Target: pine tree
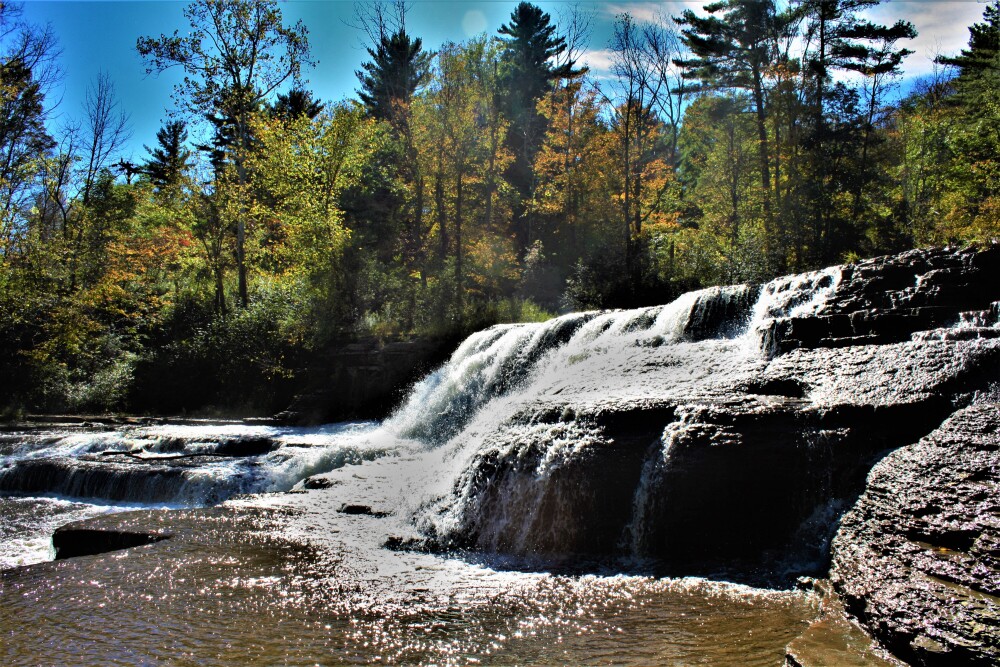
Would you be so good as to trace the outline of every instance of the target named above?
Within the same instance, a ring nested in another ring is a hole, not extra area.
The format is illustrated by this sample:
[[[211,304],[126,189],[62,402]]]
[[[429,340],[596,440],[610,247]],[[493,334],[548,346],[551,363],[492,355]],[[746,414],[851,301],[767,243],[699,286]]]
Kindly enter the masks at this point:
[[[356,74],[361,84],[359,95],[369,114],[375,119],[388,121],[398,130],[408,119],[408,108],[412,96],[428,80],[431,54],[422,50],[422,39],[411,38],[402,28],[391,36],[383,35],[375,49],[367,48],[372,61],[364,63]]]
[[[184,145],[188,137],[185,121],[171,121],[157,131],[156,137],[158,144],[155,148],[144,146],[151,158],[144,164],[142,171],[159,191],[177,184],[187,168],[191,153]]]
[[[948,113],[956,122],[946,139],[952,158],[944,166],[949,190],[937,210],[941,213],[934,222],[939,227],[938,238],[950,241],[986,240],[1000,238],[1000,122],[1000,36],[1000,2],[995,2],[984,11],[984,21],[970,27],[969,45],[959,56],[938,59],[942,63],[956,66],[960,73],[954,80],[955,94],[950,101]]]
[[[579,77],[585,70],[574,68],[576,62],[568,61],[556,67],[552,62],[567,51],[566,39],[556,34],[556,26],[551,23],[551,16],[529,2],[521,2],[512,13],[510,23],[502,26],[498,31],[504,41],[502,83],[502,110],[511,122],[507,143],[515,158],[507,173],[507,179],[519,194],[522,202],[521,210],[516,213],[515,230],[520,255],[524,253],[532,242],[530,224],[526,218],[527,206],[534,194],[534,178],[532,166],[546,132],[546,121],[536,108],[538,101],[551,90],[555,80]]]
[[[850,225],[860,226],[864,192],[879,173],[869,165],[868,155],[874,141],[874,126],[887,81],[898,73],[902,60],[912,52],[894,47],[897,41],[914,37],[916,33],[912,25],[900,20],[891,26],[874,24],[857,15],[880,4],[883,0],[810,0],[802,6],[807,17],[806,36],[809,45],[805,58],[807,81],[811,83],[810,100],[812,122],[807,135],[808,153],[803,167],[812,175],[806,193],[808,216],[812,224],[811,256],[814,263],[823,264],[837,261],[849,245]],[[835,70],[849,71],[862,75],[864,100],[850,119],[835,111],[855,108],[850,98],[857,98],[856,91],[846,89],[842,83],[829,88]],[[853,202],[849,211],[838,212],[834,202],[846,189]],[[858,167],[848,170],[838,164],[837,155],[852,155]]]
[[[295,88],[286,93],[279,93],[275,102],[268,107],[271,115],[286,121],[292,121],[304,116],[310,119],[314,119],[324,110],[324,104],[313,97],[312,92],[301,88]]]
[[[825,86],[830,80],[834,69],[856,72],[868,76],[897,70],[903,59],[912,52],[906,49],[894,50],[891,46],[899,39],[916,37],[912,24],[900,20],[892,26],[873,24],[857,15],[880,4],[883,0],[811,0],[804,5],[804,11],[811,18],[805,32],[812,46],[806,57],[806,65],[815,82],[815,110],[821,125],[825,99]],[[890,45],[883,56],[879,55],[878,46],[880,42]]]
[[[977,23],[969,28],[970,36],[968,48],[962,50],[960,55],[949,57],[943,56],[938,58],[936,62],[957,67],[959,71],[959,77],[967,77],[980,73],[995,72],[1000,66],[1000,1],[996,0],[984,10],[983,23]]]
[[[764,211],[765,254],[767,259],[780,265],[782,259],[776,246],[773,226],[771,162],[767,118],[765,80],[768,68],[779,60],[778,40],[791,16],[779,14],[774,0],[722,0],[703,7],[709,16],[702,18],[689,9],[674,20],[684,27],[681,38],[692,52],[693,58],[674,61],[684,72],[685,78],[701,81],[703,90],[745,90],[750,93],[755,115],[758,146],[758,164]]]

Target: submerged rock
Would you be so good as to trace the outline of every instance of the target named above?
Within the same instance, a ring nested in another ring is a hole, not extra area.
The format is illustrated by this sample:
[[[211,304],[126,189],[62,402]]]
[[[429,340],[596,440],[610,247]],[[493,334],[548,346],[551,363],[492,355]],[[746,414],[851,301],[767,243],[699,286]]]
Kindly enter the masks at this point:
[[[327,489],[334,485],[334,481],[326,477],[318,476],[313,476],[303,479],[302,484],[303,488],[309,490],[316,490]]]
[[[99,554],[152,544],[170,538],[169,533],[162,533],[105,530],[69,525],[57,529],[53,535],[52,541],[56,560]]]
[[[357,504],[344,504],[339,508],[338,512],[343,514],[354,515],[360,515],[369,516],[377,518],[383,518],[390,515],[389,513],[375,510],[369,505]]]

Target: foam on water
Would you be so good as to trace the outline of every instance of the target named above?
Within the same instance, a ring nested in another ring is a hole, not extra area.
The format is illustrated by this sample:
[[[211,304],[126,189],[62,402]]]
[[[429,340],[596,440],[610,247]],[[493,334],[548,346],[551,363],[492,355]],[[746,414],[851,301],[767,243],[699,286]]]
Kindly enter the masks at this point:
[[[201,506],[219,503],[235,494],[286,491],[305,477],[404,450],[408,446],[370,422],[330,425],[317,428],[285,428],[237,424],[215,425],[166,425],[131,427],[99,432],[61,430],[14,434],[0,459],[0,490],[25,495],[44,495],[117,502],[179,506]],[[234,447],[261,442],[258,454],[230,454]]]
[[[476,510],[470,474],[473,462],[487,455],[499,460],[514,456],[527,442],[539,449],[537,460],[514,487],[496,497],[504,508],[497,525],[483,529],[484,547],[498,547],[513,531],[530,532],[540,503],[524,502],[544,496],[552,473],[587,449],[591,432],[567,414],[556,425],[521,414],[545,404],[559,405],[561,393],[571,388],[578,395],[598,398],[612,386],[618,395],[640,399],[651,391],[664,392],[671,388],[646,386],[642,358],[655,358],[678,368],[673,381],[679,386],[693,386],[703,378],[743,363],[762,363],[760,352],[747,342],[768,319],[817,312],[840,281],[837,268],[774,281],[762,288],[751,310],[746,285],[692,291],[665,305],[631,310],[575,313],[541,323],[498,325],[469,336],[442,366],[415,385],[404,404],[383,423],[336,424],[312,429],[234,424],[199,424],[131,426],[103,430],[66,428],[7,434],[0,438],[0,491],[32,496],[65,496],[107,502],[191,506],[215,505],[237,494],[286,491],[306,477],[390,455],[407,459],[407,466],[394,467],[385,502],[429,531],[455,530]],[[252,455],[219,455],[230,442],[268,441],[274,446]],[[706,331],[704,318],[723,311],[734,322],[708,327],[731,340],[691,342]],[[448,496],[454,499],[447,510],[427,515],[435,500]],[[501,443],[490,440],[501,427],[518,436]],[[550,505],[572,514],[572,496]]]

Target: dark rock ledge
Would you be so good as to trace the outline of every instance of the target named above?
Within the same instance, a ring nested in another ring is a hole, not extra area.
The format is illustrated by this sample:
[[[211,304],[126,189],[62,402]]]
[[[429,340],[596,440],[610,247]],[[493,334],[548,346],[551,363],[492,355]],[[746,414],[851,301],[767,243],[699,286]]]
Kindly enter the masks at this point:
[[[168,533],[150,532],[139,532],[123,530],[109,530],[89,528],[71,524],[57,529],[53,535],[52,540],[56,560],[99,554],[151,544],[167,539],[172,535]]]
[[[875,638],[900,657],[916,665],[1000,665],[1000,435],[1000,403],[985,402],[957,412],[932,433],[915,444],[895,451],[876,465],[869,476],[867,488],[853,509],[845,516],[833,544],[831,579],[849,610]]]

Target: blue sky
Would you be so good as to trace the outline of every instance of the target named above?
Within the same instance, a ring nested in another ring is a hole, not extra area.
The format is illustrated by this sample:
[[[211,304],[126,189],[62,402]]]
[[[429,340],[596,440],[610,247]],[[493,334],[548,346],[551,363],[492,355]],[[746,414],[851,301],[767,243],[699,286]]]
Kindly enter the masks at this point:
[[[170,0],[132,0],[85,2],[78,0],[32,0],[24,4],[24,18],[32,23],[51,24],[62,48],[63,83],[55,94],[60,100],[55,123],[68,121],[79,116],[87,87],[100,72],[106,72],[115,83],[123,105],[129,114],[134,135],[125,155],[140,161],[147,157],[142,144],[153,145],[156,131],[174,105],[171,96],[175,75],[147,76],[135,48],[136,38],[187,29],[182,13],[185,2]],[[349,26],[354,12],[354,2],[329,0],[285,0],[280,5],[287,23],[302,19],[309,29],[312,52],[318,66],[307,73],[308,87],[324,102],[355,96],[357,81],[354,73],[367,58],[359,31]],[[908,46],[916,52],[906,63],[907,77],[921,76],[930,72],[934,53],[955,53],[968,42],[968,26],[980,19],[986,4],[975,0],[892,0],[875,9],[871,18],[887,24],[901,18],[914,22],[921,35]],[[460,41],[484,31],[491,33],[508,20],[516,0],[482,2],[414,0],[407,21],[408,32],[423,39],[426,48],[434,49],[447,40]],[[592,15],[592,34],[585,60],[599,76],[608,63],[607,45],[615,15],[627,11],[639,20],[650,20],[661,14],[676,15],[688,5],[696,10],[706,2],[635,2],[603,3],[536,2],[556,19],[575,4]]]

